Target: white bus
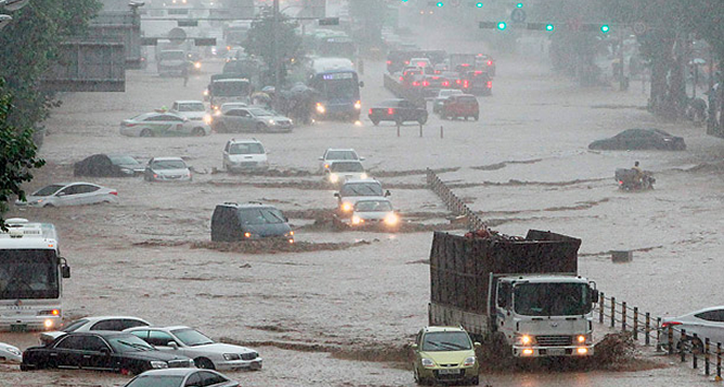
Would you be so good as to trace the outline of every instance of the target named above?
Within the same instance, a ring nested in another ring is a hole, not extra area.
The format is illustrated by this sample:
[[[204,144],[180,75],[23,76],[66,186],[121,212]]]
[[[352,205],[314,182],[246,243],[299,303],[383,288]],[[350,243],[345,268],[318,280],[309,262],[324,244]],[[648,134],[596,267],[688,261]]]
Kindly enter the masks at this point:
[[[60,256],[57,236],[54,225],[47,223],[30,223],[25,219],[15,218],[6,221],[8,232],[0,232],[0,330],[20,331],[37,330],[54,330],[60,328],[63,316],[62,303],[62,280],[70,277],[70,269],[65,258]]]

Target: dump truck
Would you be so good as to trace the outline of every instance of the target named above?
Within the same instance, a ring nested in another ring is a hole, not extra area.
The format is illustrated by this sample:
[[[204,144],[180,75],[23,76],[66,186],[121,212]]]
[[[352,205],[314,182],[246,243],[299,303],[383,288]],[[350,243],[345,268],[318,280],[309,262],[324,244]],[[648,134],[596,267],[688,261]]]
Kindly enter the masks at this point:
[[[431,298],[429,309],[429,325],[462,326],[471,334],[481,338],[496,335],[504,336],[515,357],[591,356],[593,352],[593,304],[599,301],[595,283],[577,275],[577,256],[581,241],[575,238],[546,231],[530,230],[525,238],[494,235],[479,237],[472,233],[463,236],[440,232],[434,234],[430,258]]]

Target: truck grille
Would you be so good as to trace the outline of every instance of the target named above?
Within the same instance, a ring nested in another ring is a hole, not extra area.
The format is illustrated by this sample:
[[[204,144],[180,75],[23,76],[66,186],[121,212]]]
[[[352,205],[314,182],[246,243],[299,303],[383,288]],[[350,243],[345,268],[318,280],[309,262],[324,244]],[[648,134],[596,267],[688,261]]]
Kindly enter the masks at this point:
[[[544,336],[537,336],[536,339],[538,345],[543,346],[551,346],[553,347],[572,346],[573,336],[554,335],[548,335]]]

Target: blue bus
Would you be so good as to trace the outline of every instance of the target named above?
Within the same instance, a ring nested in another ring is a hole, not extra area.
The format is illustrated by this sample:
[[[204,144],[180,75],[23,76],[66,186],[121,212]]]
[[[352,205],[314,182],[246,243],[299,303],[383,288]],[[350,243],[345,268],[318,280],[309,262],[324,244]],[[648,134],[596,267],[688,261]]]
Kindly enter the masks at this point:
[[[332,119],[345,119],[354,122],[358,121],[361,112],[360,88],[365,85],[360,81],[350,59],[340,58],[319,58],[313,60],[311,64],[311,72],[308,79],[307,86],[317,91],[317,100],[315,110],[315,118],[319,120]]]

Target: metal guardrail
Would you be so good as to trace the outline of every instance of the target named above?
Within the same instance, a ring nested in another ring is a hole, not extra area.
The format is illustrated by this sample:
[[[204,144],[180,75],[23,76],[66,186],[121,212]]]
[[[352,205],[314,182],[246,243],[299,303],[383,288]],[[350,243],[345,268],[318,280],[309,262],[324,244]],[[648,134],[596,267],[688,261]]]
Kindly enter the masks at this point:
[[[713,341],[708,338],[700,337],[696,334],[688,334],[685,329],[676,328],[675,325],[668,325],[662,329],[662,317],[655,317],[655,324],[650,312],[641,313],[638,307],[631,307],[625,302],[618,302],[615,297],[606,297],[602,291],[599,297],[599,302],[595,308],[598,315],[598,323],[607,324],[611,328],[626,332],[630,331],[634,340],[639,344],[643,341],[644,346],[650,346],[652,340],[656,340],[656,351],[665,352],[671,356],[675,355],[680,357],[682,363],[687,362],[687,356],[690,355],[692,368],[697,370],[701,368],[700,361],[703,361],[704,375],[708,377],[714,375],[717,381],[722,381],[722,343]]]
[[[456,215],[460,215],[466,217],[469,228],[473,230],[487,229],[486,223],[457,196],[437,175],[434,171],[429,168],[426,171],[428,188],[435,192],[445,204],[448,209]]]

